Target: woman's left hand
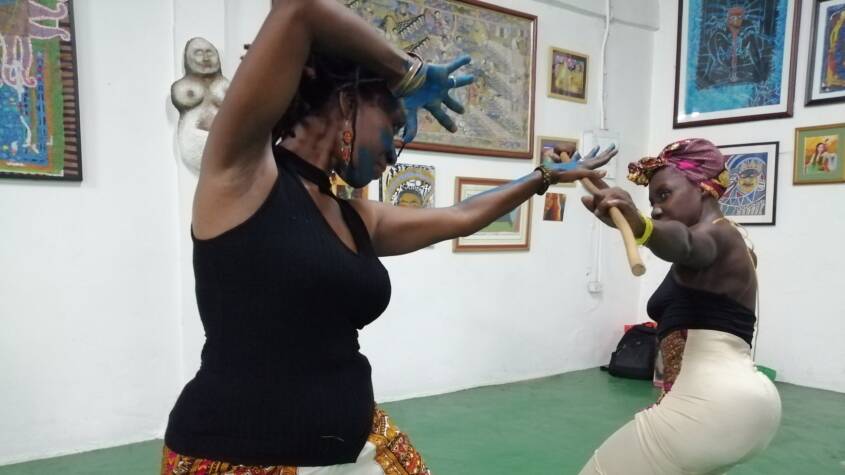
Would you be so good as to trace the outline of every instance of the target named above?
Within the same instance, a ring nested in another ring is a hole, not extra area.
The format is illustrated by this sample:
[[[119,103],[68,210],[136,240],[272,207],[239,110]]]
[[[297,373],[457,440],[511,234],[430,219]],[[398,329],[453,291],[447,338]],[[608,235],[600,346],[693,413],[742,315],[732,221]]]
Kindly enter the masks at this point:
[[[578,180],[582,175],[572,172],[576,170],[593,170],[601,167],[608,163],[618,152],[614,143],[599,154],[600,149],[597,145],[587,156],[583,157],[572,146],[566,147],[556,147],[554,151],[547,153],[543,156],[544,166],[548,168],[556,179],[558,183],[569,183]]]
[[[448,64],[423,64],[420,74],[424,74],[425,80],[421,87],[401,99],[406,115],[406,121],[402,140],[406,143],[412,142],[418,131],[418,114],[420,107],[428,110],[437,121],[445,128],[453,133],[457,130],[457,126],[442,106],[444,105],[458,114],[463,114],[464,106],[448,93],[453,89],[466,86],[474,82],[474,76],[470,74],[453,75],[455,71],[471,62],[471,58],[466,54]]]

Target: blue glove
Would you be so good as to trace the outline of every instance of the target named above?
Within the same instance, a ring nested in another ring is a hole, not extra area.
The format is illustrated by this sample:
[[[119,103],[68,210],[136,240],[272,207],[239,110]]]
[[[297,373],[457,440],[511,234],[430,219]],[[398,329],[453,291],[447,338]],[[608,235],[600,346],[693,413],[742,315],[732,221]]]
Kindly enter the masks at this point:
[[[406,121],[402,140],[406,143],[412,142],[417,133],[418,125],[418,113],[420,108],[427,109],[439,123],[451,132],[455,132],[458,128],[442,106],[442,104],[458,114],[464,113],[464,106],[448,93],[453,89],[466,86],[474,82],[474,76],[469,74],[454,76],[453,72],[472,61],[468,55],[464,55],[448,64],[424,64],[419,74],[424,74],[425,80],[422,86],[401,99],[406,115]]]

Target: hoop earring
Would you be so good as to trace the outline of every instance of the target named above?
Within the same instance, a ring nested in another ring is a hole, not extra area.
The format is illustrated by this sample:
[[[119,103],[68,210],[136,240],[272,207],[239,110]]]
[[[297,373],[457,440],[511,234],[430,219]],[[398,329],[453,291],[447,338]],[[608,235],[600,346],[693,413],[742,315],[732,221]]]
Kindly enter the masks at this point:
[[[341,145],[340,147],[342,160],[348,165],[351,160],[352,150],[352,144],[354,137],[354,133],[352,129],[351,122],[347,119],[344,123],[344,128],[341,134]]]

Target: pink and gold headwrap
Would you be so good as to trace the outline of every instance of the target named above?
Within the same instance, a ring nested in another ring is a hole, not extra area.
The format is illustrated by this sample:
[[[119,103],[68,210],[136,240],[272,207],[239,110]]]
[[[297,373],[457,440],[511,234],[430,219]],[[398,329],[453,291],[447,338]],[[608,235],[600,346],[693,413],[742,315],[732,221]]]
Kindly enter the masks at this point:
[[[724,194],[729,184],[729,174],[725,167],[726,159],[715,145],[706,139],[693,138],[675,142],[665,147],[657,157],[646,157],[636,162],[629,163],[628,179],[639,185],[647,186],[655,173],[660,169],[667,166],[672,166],[682,173],[692,182],[698,185],[718,199]]]

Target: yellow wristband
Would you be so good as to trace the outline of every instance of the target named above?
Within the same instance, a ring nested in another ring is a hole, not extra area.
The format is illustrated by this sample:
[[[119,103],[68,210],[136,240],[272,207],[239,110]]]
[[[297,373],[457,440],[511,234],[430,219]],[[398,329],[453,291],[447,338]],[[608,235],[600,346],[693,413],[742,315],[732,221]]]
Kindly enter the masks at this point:
[[[654,229],[654,225],[652,219],[645,216],[646,215],[640,214],[643,221],[645,228],[642,236],[636,239],[636,244],[640,246],[646,245],[652,235]]]

